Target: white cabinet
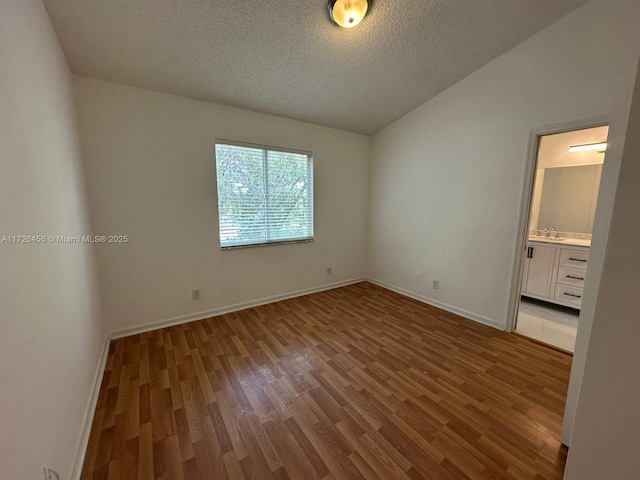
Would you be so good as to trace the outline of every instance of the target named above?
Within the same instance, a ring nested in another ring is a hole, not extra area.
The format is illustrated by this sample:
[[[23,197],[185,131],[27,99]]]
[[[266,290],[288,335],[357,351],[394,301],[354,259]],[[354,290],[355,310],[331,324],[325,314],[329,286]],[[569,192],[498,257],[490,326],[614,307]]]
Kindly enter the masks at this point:
[[[551,296],[551,288],[556,251],[556,247],[551,246],[528,245],[525,266],[525,275],[523,279],[523,293],[547,298]]]
[[[525,262],[523,271],[522,286],[522,295],[570,307],[579,309],[581,305],[589,255],[589,248],[542,242],[529,241],[527,245]]]

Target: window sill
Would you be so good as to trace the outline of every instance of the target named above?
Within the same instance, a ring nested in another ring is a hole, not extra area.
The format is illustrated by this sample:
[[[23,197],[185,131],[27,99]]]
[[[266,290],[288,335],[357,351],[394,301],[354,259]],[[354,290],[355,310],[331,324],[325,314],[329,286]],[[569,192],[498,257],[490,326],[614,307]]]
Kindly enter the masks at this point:
[[[309,238],[307,239],[287,240],[281,241],[277,241],[249,244],[242,245],[222,246],[219,248],[222,250],[233,250],[240,249],[261,247],[282,245],[304,243],[310,243],[314,242],[314,238]]]

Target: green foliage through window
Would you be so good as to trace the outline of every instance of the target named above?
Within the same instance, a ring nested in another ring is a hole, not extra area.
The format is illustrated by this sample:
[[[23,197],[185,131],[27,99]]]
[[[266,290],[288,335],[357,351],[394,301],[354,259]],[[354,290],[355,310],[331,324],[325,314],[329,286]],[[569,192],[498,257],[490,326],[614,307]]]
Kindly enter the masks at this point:
[[[268,149],[257,146],[227,143],[216,143],[216,164],[218,196],[220,239],[221,247],[227,247],[282,242],[300,240],[309,240],[313,238],[313,166],[310,154]]]

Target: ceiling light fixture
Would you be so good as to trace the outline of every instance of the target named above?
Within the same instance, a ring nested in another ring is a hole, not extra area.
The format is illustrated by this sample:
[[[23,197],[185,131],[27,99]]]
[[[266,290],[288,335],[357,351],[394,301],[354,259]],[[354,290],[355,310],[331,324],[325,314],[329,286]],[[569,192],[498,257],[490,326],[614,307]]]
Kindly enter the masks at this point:
[[[351,28],[359,24],[366,15],[369,5],[369,0],[329,0],[328,5],[329,14],[331,18],[335,23],[344,28]]]
[[[594,143],[592,144],[586,144],[570,146],[568,151],[572,153],[578,152],[595,151],[604,152],[607,147],[607,143]]]

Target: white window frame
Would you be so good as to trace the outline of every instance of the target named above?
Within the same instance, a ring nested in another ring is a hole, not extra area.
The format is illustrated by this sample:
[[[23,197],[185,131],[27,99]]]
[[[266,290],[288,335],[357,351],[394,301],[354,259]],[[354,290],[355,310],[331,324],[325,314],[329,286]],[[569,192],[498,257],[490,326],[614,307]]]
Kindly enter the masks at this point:
[[[221,250],[229,250],[267,246],[314,242],[315,229],[315,212],[314,185],[315,181],[313,156],[311,151],[300,150],[274,146],[251,143],[215,138],[215,147],[219,145],[225,145],[250,148],[262,150],[265,155],[264,165],[265,171],[265,177],[269,175],[266,166],[266,156],[269,151],[278,152],[291,153],[306,156],[310,165],[311,173],[311,188],[308,192],[308,201],[310,205],[311,217],[311,235],[307,237],[273,240],[268,240],[252,243],[244,243],[233,245],[222,245],[220,221],[219,196],[219,188],[217,176],[217,166],[216,147],[214,150],[214,158],[216,170],[216,200],[218,207],[218,239]],[[268,201],[268,192],[264,195]]]

